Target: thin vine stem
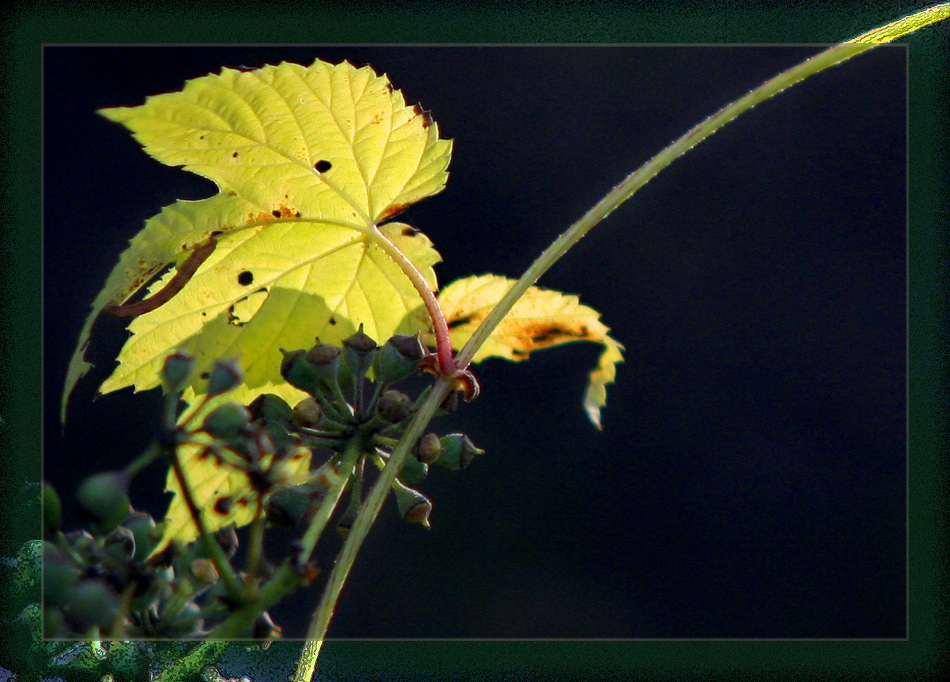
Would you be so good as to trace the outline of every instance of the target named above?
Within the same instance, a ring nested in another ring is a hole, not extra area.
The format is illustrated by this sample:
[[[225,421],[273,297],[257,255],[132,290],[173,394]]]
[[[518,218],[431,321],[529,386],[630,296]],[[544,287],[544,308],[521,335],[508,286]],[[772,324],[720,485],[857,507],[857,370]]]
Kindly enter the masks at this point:
[[[486,317],[457,356],[456,360],[462,367],[469,363],[497,326],[531,286],[593,228],[671,163],[744,112],[793,85],[823,70],[873,48],[874,44],[838,44],[772,78],[695,126],[627,177],[560,236],[537,258]]]
[[[320,601],[309,627],[292,682],[311,682],[316,662],[339,596],[362,544],[383,505],[393,483],[412,447],[419,438],[441,404],[453,389],[453,381],[449,378],[443,378],[436,383],[427,399],[416,413],[365,500],[334,565]]]
[[[630,175],[565,232],[534,262],[485,319],[455,360],[458,367],[466,367],[495,328],[525,292],[559,259],[591,229],[677,158],[745,111],[810,76],[869,50],[878,44],[891,41],[950,15],[950,5],[945,4],[926,9],[859,36],[852,43],[836,45],[771,79],[697,125]],[[338,597],[359,550],[410,450],[453,387],[450,378],[441,378],[411,422],[367,498],[331,573],[328,583],[309,628],[294,676],[294,682],[310,682]]]

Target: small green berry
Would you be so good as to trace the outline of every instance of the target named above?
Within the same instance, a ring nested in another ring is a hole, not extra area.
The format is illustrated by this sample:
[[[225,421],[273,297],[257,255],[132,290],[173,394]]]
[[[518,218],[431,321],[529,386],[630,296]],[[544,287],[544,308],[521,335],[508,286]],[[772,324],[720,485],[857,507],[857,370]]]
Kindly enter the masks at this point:
[[[399,391],[393,390],[388,390],[383,393],[378,402],[378,411],[381,416],[391,423],[397,423],[411,416],[411,412],[413,403],[409,396]]]
[[[317,366],[334,368],[338,365],[341,352],[340,348],[331,344],[320,343],[318,338],[317,343],[306,352],[306,356],[308,361]]]
[[[88,477],[79,486],[76,497],[80,512],[89,522],[95,533],[107,534],[117,527],[126,517],[130,508],[129,498],[127,492],[127,478],[122,471],[111,471]]]
[[[72,591],[68,602],[64,609],[65,618],[75,633],[87,634],[92,627],[97,627],[101,633],[108,631],[118,614],[119,599],[115,592],[105,581],[97,579],[81,581]]]
[[[417,337],[403,335],[395,335],[384,344],[377,354],[374,360],[374,369],[377,382],[393,383],[401,380],[411,375],[417,371],[419,360],[425,355],[425,350]]]
[[[216,438],[223,439],[233,438],[249,425],[251,418],[251,414],[247,408],[236,403],[226,403],[217,407],[206,416],[202,423],[202,430]]]
[[[392,486],[396,499],[399,513],[407,522],[421,525],[428,529],[431,525],[429,519],[432,508],[431,502],[420,492],[403,484],[397,478]]]
[[[302,350],[288,351],[281,350],[283,356],[280,371],[282,377],[293,386],[312,395],[319,393],[321,388],[320,375],[312,364],[306,358],[306,351]]]
[[[377,343],[362,331],[364,325],[360,324],[359,331],[343,340],[343,361],[349,371],[349,375],[355,380],[364,376],[373,363],[378,347]]]
[[[440,437],[434,433],[427,433],[419,440],[416,450],[416,455],[420,462],[431,464],[440,458],[443,449]]]
[[[322,415],[322,410],[318,402],[312,397],[308,397],[298,403],[293,409],[292,418],[295,425],[301,427],[313,428],[319,425]]]
[[[135,540],[133,532],[125,526],[119,526],[114,530],[105,538],[103,546],[105,554],[105,559],[108,564],[114,566],[119,566],[130,560],[135,555]]]
[[[419,461],[414,455],[409,455],[404,462],[403,467],[398,476],[401,481],[406,484],[412,486],[418,485],[426,478],[428,471],[428,465]]]
[[[167,357],[163,365],[162,378],[168,392],[176,392],[182,390],[186,385],[188,380],[194,369],[195,363],[195,357],[191,354],[185,351],[180,350]]]
[[[312,490],[303,486],[296,486],[278,489],[268,497],[265,507],[268,520],[272,525],[291,528],[296,527],[308,512],[314,499]]]
[[[202,558],[197,558],[190,564],[190,572],[197,582],[199,586],[203,586],[212,584],[217,581],[219,576],[214,564],[210,559]]]
[[[289,429],[293,427],[293,410],[287,402],[275,394],[268,393],[260,395],[247,407],[254,421],[261,420],[266,424],[275,423]]]
[[[217,361],[212,368],[208,382],[208,395],[212,397],[226,393],[235,389],[244,380],[244,372],[239,362],[235,359],[223,359]]]
[[[442,452],[436,463],[449,469],[454,470],[465,469],[477,455],[484,454],[484,450],[475,447],[469,438],[463,434],[456,433],[445,436],[441,439]]]
[[[63,606],[67,603],[72,587],[78,582],[80,575],[80,570],[61,549],[48,542],[43,543],[43,596],[44,606],[58,607]]]
[[[148,556],[157,544],[160,535],[157,531],[155,522],[150,514],[132,509],[123,522],[123,526],[132,532],[135,544],[135,551],[133,555],[133,560],[141,562]]]

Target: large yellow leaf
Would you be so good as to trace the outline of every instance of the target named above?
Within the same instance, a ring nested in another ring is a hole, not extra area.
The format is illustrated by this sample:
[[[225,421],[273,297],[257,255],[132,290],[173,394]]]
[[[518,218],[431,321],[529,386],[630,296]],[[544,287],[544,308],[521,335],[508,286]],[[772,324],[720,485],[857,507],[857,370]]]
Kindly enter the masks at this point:
[[[603,324],[597,311],[580,303],[578,297],[532,286],[515,305],[473,357],[473,363],[492,357],[500,357],[515,361],[526,360],[533,351],[577,341],[592,341],[604,345],[597,367],[591,372],[583,403],[586,413],[595,426],[601,428],[600,413],[606,402],[606,385],[615,381],[616,364],[623,361],[622,345],[609,336],[609,328]],[[453,348],[461,349],[491,310],[516,282],[496,274],[464,278],[450,284],[439,294],[439,301],[449,325]]]
[[[380,247],[388,239],[410,259],[434,291],[437,282],[431,266],[440,260],[426,236],[403,224],[376,225],[411,204],[444,188],[452,142],[438,139],[438,126],[417,106],[407,106],[401,94],[370,68],[317,61],[309,67],[286,63],[249,72],[230,70],[189,81],[181,92],[152,96],[140,107],[106,109],[99,113],[128,127],[150,155],[163,163],[180,166],[213,180],[222,192],[207,200],[175,203],[153,218],[132,241],[94,303],[69,368],[62,410],[76,381],[91,367],[83,358],[94,319],[102,310],[125,302],[140,286],[169,265],[174,266],[149,292],[161,290],[194,253],[214,249],[176,295],[162,305],[135,318],[129,328],[133,335],[118,355],[119,366],[101,387],[103,393],[130,386],[140,391],[156,386],[164,357],[178,349],[188,349],[197,356],[199,374],[220,357],[239,357],[247,373],[247,385],[229,398],[247,402],[263,392],[275,392],[290,400],[301,395],[280,379],[278,350],[311,346],[315,336],[336,344],[360,326],[377,340],[416,329],[409,314],[423,303],[407,276]],[[196,379],[186,397],[200,396],[204,390]]]
[[[118,356],[119,365],[99,390],[104,393],[132,385],[139,391],[159,386],[163,359],[176,349],[186,349],[196,357],[196,377],[209,370],[218,358],[238,357],[245,372],[245,381],[227,399],[246,404],[262,393],[275,393],[292,404],[305,395],[285,382],[280,375],[281,349],[310,348],[316,336],[326,343],[339,344],[362,324],[365,333],[376,339],[385,339],[396,333],[412,333],[416,328],[410,314],[422,305],[416,291],[397,265],[362,232],[342,226],[302,220],[296,221],[274,221],[221,236],[215,250],[179,294],[154,311],[135,318],[128,328],[132,334]],[[405,251],[416,254],[416,264],[434,288],[435,278],[432,266],[440,259],[424,234],[393,222],[380,230]],[[198,377],[188,395],[201,396],[204,390]]]

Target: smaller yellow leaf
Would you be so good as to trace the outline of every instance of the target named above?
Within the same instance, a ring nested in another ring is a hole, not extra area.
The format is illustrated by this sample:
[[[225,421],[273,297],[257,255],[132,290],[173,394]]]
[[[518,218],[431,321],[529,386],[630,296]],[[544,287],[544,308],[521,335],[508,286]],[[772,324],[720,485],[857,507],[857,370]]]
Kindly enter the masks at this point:
[[[474,356],[473,362],[479,362],[489,357],[500,357],[515,361],[526,360],[533,351],[578,341],[590,341],[602,344],[604,348],[597,367],[591,372],[583,404],[586,413],[597,428],[601,428],[600,413],[606,402],[606,385],[615,381],[617,364],[623,361],[623,346],[609,335],[609,328],[600,321],[600,314],[594,309],[580,303],[577,296],[532,286],[512,309]],[[451,283],[439,294],[439,301],[448,322],[453,348],[461,349],[491,310],[516,282],[496,275],[466,277]]]
[[[249,524],[258,512],[259,499],[246,474],[239,469],[220,462],[207,451],[207,446],[198,442],[180,445],[179,453],[186,480],[197,508],[201,510],[203,522],[208,531],[212,533],[233,523],[238,527]],[[174,470],[169,470],[165,490],[174,494],[165,517],[163,535],[151,554],[160,554],[172,542],[189,543],[198,538],[199,533],[189,511]],[[288,478],[285,483],[299,483],[304,481],[309,474],[311,451],[300,445],[290,454],[289,458],[279,464]],[[202,434],[195,434],[196,442],[202,438]]]

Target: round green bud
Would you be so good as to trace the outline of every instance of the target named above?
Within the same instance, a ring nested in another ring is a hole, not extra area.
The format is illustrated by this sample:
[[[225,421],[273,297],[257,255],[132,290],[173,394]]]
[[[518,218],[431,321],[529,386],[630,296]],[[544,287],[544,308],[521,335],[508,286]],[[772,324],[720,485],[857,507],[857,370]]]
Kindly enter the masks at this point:
[[[156,546],[160,536],[154,520],[150,514],[132,509],[123,522],[123,526],[131,532],[135,543],[134,560],[141,562],[150,554],[152,549]]]
[[[413,403],[409,396],[402,392],[394,390],[387,390],[381,396],[378,403],[378,411],[381,416],[392,423],[397,423],[411,416]]]
[[[426,433],[419,441],[416,448],[416,455],[419,461],[428,464],[435,462],[441,456],[443,449],[440,437],[434,433]]]
[[[103,545],[106,563],[113,566],[119,566],[124,564],[130,560],[135,554],[135,540],[133,532],[125,526],[119,526],[106,537]]]
[[[127,492],[127,479],[124,473],[120,471],[103,472],[87,478],[80,485],[75,495],[81,515],[87,520],[94,531],[99,534],[107,534],[117,527],[126,517],[130,508],[129,498]]]
[[[484,451],[476,447],[465,434],[456,433],[445,436],[441,439],[442,452],[436,463],[451,470],[458,470],[465,469],[475,457],[484,453]]]
[[[43,543],[43,598],[45,606],[54,607],[64,606],[67,602],[73,586],[78,582],[80,575],[80,570],[61,549],[48,542]]]
[[[96,579],[82,581],[75,586],[64,609],[64,615],[67,622],[75,633],[88,634],[91,628],[96,627],[102,632],[107,632],[115,620],[118,613],[119,600],[115,592],[105,581]]]
[[[312,395],[317,394],[321,389],[320,375],[312,364],[306,358],[306,350],[297,350],[288,352],[281,349],[283,356],[280,371],[282,377],[293,386]]]
[[[389,339],[378,352],[374,360],[374,369],[377,382],[390,383],[399,381],[415,373],[418,368],[419,360],[423,357],[425,350],[417,337],[403,335],[396,335]]]
[[[398,476],[401,481],[406,484],[412,486],[418,485],[426,478],[428,471],[428,465],[419,461],[414,455],[409,455],[405,460],[401,471]]]
[[[318,402],[312,397],[308,397],[301,401],[294,407],[292,415],[293,421],[296,426],[310,428],[318,426],[322,416],[322,410]]]
[[[203,421],[201,429],[212,436],[221,439],[228,439],[236,436],[250,424],[251,414],[247,408],[236,403],[226,403],[217,407],[208,414]]]
[[[432,508],[431,502],[421,492],[402,484],[398,479],[393,482],[393,489],[396,499],[399,513],[407,522],[421,525],[427,528],[431,527],[429,520]]]
[[[182,390],[187,384],[187,382],[194,369],[195,364],[195,360],[194,356],[185,351],[180,350],[167,357],[164,363],[162,373],[162,378],[166,387],[169,392],[176,392]]]
[[[332,344],[320,343],[318,342],[305,353],[308,361],[317,366],[330,367],[338,366],[341,352],[340,348]]]
[[[211,371],[208,382],[208,395],[212,397],[223,394],[235,389],[244,380],[244,372],[239,362],[235,359],[223,359],[216,362]]]
[[[196,634],[201,628],[203,624],[200,609],[194,602],[188,602],[176,616],[161,629],[163,636],[174,639],[182,638],[191,635]]]
[[[276,423],[287,429],[293,428],[293,411],[289,404],[279,396],[270,393],[260,395],[248,406],[253,420],[262,420],[265,424]]]
[[[93,563],[99,561],[101,558],[95,538],[88,531],[82,530],[76,530],[65,534],[65,538],[72,550],[78,554],[85,560]]]
[[[362,331],[362,323],[357,332],[343,340],[343,362],[347,366],[350,376],[354,380],[364,376],[372,365],[378,348],[377,343]]]
[[[363,332],[363,325],[361,323],[357,332],[343,340],[343,346],[359,353],[370,353],[378,348],[377,342]]]

